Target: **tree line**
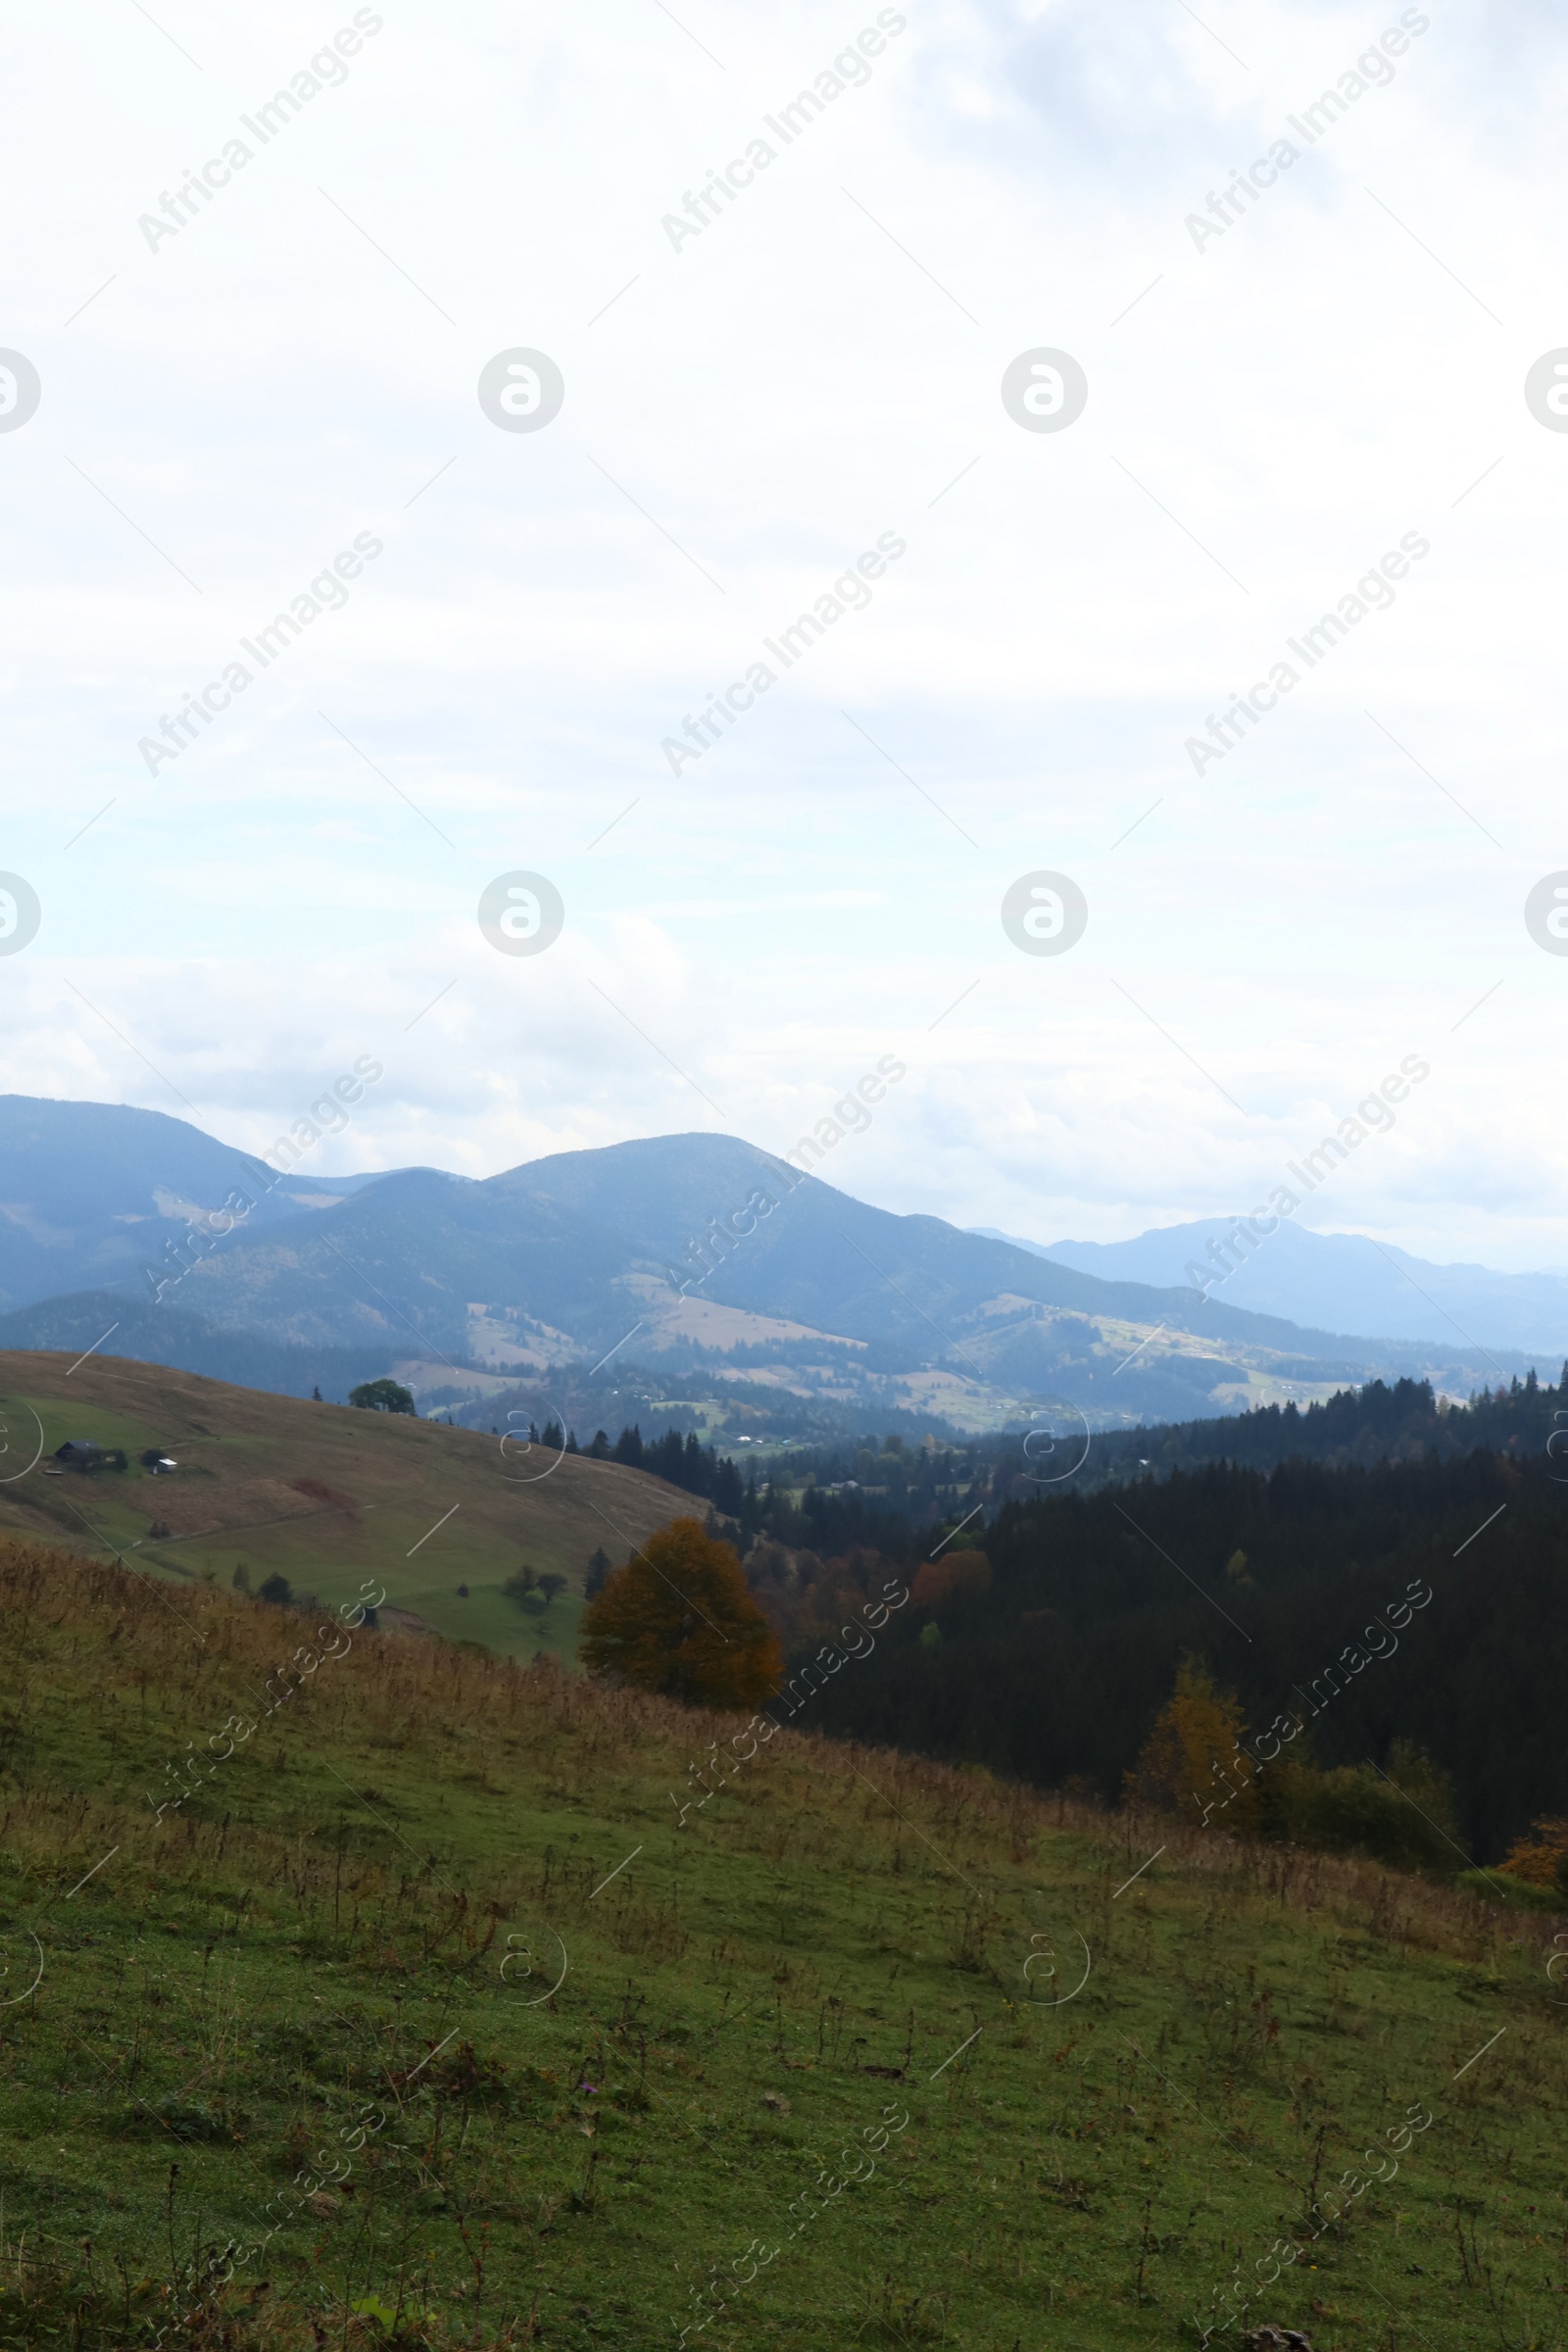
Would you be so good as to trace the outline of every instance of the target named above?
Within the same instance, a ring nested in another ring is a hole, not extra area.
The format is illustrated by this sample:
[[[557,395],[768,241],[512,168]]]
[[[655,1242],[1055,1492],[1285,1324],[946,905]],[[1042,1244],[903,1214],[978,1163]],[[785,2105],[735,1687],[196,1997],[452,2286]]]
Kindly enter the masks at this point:
[[[1189,1660],[1237,1699],[1241,1721],[1259,1734],[1283,1715],[1298,1723],[1293,1755],[1323,1768],[1386,1765],[1396,1740],[1415,1743],[1452,1783],[1460,1838],[1481,1859],[1496,1856],[1539,1816],[1568,1812],[1568,1775],[1557,1709],[1568,1673],[1568,1465],[1477,1450],[1467,1455],[1340,1469],[1293,1459],[1267,1473],[1221,1462],[1126,1487],[1004,1503],[985,1532],[970,1574],[913,1588],[915,1605],[874,1658],[824,1694],[826,1713],[840,1729],[946,1757],[971,1759],[1048,1787],[1075,1782],[1113,1800]],[[1391,1622],[1415,1586],[1431,1593],[1401,1628]]]
[[[587,1449],[645,1468],[704,1499],[733,1527],[749,1588],[793,1671],[833,1640],[892,1568],[907,1579],[913,1598],[875,1650],[821,1690],[821,1726],[1114,1800],[1130,1785],[1149,1794],[1154,1735],[1189,1759],[1172,1721],[1190,1722],[1204,1690],[1238,1740],[1279,1743],[1253,1794],[1232,1808],[1229,1781],[1171,1796],[1185,1806],[1212,1797],[1222,1817],[1313,1841],[1359,1842],[1394,1859],[1493,1861],[1568,1811],[1568,1769],[1555,1709],[1568,1666],[1568,1367],[1556,1388],[1529,1378],[1453,1405],[1422,1382],[1375,1383],[1303,1409],[1294,1405],[1099,1440],[1098,1475],[1040,1484],[1017,1435],[918,1448],[896,1437],[789,1457],[792,1485],[741,1470],[692,1434],[644,1442],[635,1426]]]

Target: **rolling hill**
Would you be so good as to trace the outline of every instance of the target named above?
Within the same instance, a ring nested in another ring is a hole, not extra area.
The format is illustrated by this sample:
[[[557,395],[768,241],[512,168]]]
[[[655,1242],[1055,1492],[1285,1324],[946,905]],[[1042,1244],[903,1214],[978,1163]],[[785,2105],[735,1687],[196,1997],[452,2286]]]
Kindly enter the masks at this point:
[[[1240,2340],[1242,2326],[1298,2328],[1320,2352],[1418,2344],[1458,2352],[1561,2341],[1561,2116],[1568,2085],[1551,1914],[1511,1914],[1460,1888],[1022,1788],[789,1725],[760,1746],[729,1719],[454,1648],[357,1630],[283,1700],[267,1703],[301,1624],[199,1582],[173,1597],[119,1564],[0,1540],[0,1605],[14,1680],[0,1729],[1,2180],[0,2343],[9,2352],[318,2352],[760,2345],[800,2352],[881,2345],[912,2352],[1105,2352]]]
[[[254,1591],[274,1574],[335,1607],[369,1584],[383,1586],[396,1622],[480,1642],[502,1655],[574,1654],[586,1564],[600,1547],[617,1564],[655,1530],[693,1508],[692,1497],[638,1470],[408,1417],[294,1400],[140,1363],[96,1355],[73,1368],[68,1355],[0,1353],[0,1529],[76,1547],[95,1543],[142,1574],[188,1588],[210,1575],[225,1586],[241,1568]],[[74,1438],[124,1452],[126,1468],[46,1475],[55,1448]],[[565,1576],[567,1587],[548,1608],[520,1605],[501,1589],[521,1564]],[[138,1457],[155,1446],[169,1450],[179,1466],[172,1475],[150,1476]]]

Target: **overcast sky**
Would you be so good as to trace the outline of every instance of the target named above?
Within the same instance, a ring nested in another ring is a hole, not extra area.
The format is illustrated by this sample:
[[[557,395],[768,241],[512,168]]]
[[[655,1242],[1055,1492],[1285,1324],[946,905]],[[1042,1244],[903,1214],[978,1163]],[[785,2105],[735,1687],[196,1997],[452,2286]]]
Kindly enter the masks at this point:
[[[8,8],[0,172],[13,234],[0,342],[38,371],[37,411],[0,436],[6,704],[1,865],[38,895],[37,936],[0,963],[9,1090],[150,1105],[259,1149],[360,1054],[386,1068],[320,1172],[425,1162],[481,1176],[548,1152],[707,1127],[785,1151],[885,1055],[909,1073],[822,1172],[864,1200],[1029,1235],[1101,1239],[1250,1205],[1409,1055],[1432,1076],[1313,1198],[1302,1221],[1509,1267],[1563,1263],[1568,962],[1526,930],[1527,894],[1568,862],[1561,656],[1568,439],[1526,405],[1526,374],[1567,340],[1563,32],[1545,6],[1271,6],[1252,0],[743,8],[727,0],[348,8],[86,0],[68,13]],[[545,953],[501,954],[479,929],[480,894],[516,870],[545,875],[566,914]],[[1024,954],[1001,920],[1008,886],[1042,870],[1077,883],[1089,924],[1065,954]],[[1003,403],[1008,364],[1043,349],[1077,362],[1088,402],[1065,429],[1026,430]],[[565,396],[541,429],[501,429],[478,398],[486,364],[516,349],[547,354]],[[765,647],[881,542],[904,548],[789,666]],[[698,759],[662,747],[757,662],[774,679]],[[1297,678],[1221,758],[1191,745],[1282,662]],[[236,662],[241,683],[175,758],[140,748]],[[324,607],[266,664],[244,646],[298,598]],[[1348,598],[1368,608],[1312,662],[1288,648]],[[0,358],[0,427],[27,406],[27,376]],[[732,199],[685,209],[736,158]],[[1403,545],[1396,585],[1355,586]]]

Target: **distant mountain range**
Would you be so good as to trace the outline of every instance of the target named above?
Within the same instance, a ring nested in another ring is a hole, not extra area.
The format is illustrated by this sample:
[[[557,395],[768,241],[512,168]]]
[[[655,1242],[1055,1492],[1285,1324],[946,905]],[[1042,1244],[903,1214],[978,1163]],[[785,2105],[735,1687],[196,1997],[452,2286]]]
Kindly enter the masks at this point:
[[[374,1180],[368,1177],[320,1178],[307,1171],[285,1174],[212,1139],[183,1120],[137,1108],[0,1095],[0,1309],[22,1306],[71,1289],[137,1282],[141,1264],[161,1260],[164,1243],[241,1189],[254,1198],[253,1229],[299,1217],[312,1203],[331,1203]]]
[[[1126,1242],[1103,1244],[1065,1241],[1044,1246],[985,1229],[973,1230],[1101,1279],[1144,1282],[1157,1287],[1192,1281],[1195,1266],[1224,1277],[1211,1294],[1233,1306],[1316,1324],[1352,1337],[1402,1339],[1473,1348],[1506,1348],[1541,1353],[1559,1364],[1568,1353],[1568,1277],[1556,1271],[1509,1275],[1472,1264],[1437,1264],[1359,1235],[1315,1233],[1286,1219],[1265,1240],[1236,1239],[1237,1219],[1200,1220],[1152,1230]]]
[[[664,1396],[747,1395],[755,1431],[758,1396],[808,1399],[849,1428],[868,1429],[894,1411],[962,1428],[1024,1424],[1055,1400],[1102,1426],[1188,1418],[1405,1374],[1461,1396],[1534,1360],[1454,1332],[1363,1340],[1231,1302],[1230,1286],[1204,1299],[1165,1258],[1157,1281],[1069,1263],[1038,1248],[867,1206],[735,1138],[693,1133],[550,1156],[482,1181],[422,1169],[330,1180],[275,1171],[161,1113],[8,1096],[0,1110],[0,1346],[84,1348],[110,1321],[121,1326],[104,1348],[296,1392],[319,1363],[333,1381],[392,1366],[425,1396],[482,1398],[567,1366],[578,1383],[641,1374]],[[1287,1233],[1266,1246],[1279,1250],[1321,1238]]]

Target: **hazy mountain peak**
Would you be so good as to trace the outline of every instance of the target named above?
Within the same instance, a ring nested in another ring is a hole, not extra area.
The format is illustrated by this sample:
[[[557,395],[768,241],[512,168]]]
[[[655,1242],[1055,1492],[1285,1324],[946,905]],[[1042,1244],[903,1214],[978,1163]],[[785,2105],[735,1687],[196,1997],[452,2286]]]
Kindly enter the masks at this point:
[[[1215,1277],[1209,1296],[1228,1304],[1352,1336],[1540,1351],[1559,1358],[1568,1348],[1568,1279],[1556,1272],[1511,1274],[1465,1262],[1441,1264],[1421,1259],[1396,1245],[1352,1233],[1321,1233],[1289,1219],[1264,1238],[1252,1237],[1234,1215],[1154,1228],[1125,1242],[1090,1243],[1065,1240],[1049,1245],[989,1233],[1052,1262],[1107,1280],[1135,1280],[1162,1286],[1193,1282],[1203,1269]]]

